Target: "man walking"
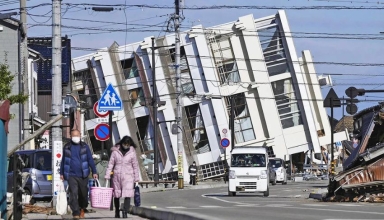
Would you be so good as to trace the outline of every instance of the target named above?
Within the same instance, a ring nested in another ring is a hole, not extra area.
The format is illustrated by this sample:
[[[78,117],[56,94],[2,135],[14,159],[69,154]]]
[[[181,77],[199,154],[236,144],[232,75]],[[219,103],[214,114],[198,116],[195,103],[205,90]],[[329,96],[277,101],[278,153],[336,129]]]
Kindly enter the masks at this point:
[[[80,131],[75,129],[71,131],[71,142],[65,145],[61,165],[60,172],[60,176],[61,180],[67,180],[69,185],[70,197],[69,204],[73,214],[74,219],[84,218],[84,211],[88,205],[88,177],[90,173],[90,167],[92,170],[94,180],[98,178],[95,164],[90,150],[88,145],[81,141],[80,136]]]
[[[196,181],[197,167],[195,162],[194,160],[192,165],[190,165],[189,170],[190,177],[190,181],[189,183],[193,185],[196,185]]]

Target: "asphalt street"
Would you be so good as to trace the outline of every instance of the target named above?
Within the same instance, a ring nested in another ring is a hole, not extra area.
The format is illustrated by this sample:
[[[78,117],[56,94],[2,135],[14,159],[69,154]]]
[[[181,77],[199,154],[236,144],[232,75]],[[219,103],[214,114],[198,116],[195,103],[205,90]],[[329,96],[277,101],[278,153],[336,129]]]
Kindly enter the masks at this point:
[[[175,190],[160,192],[144,193],[141,195],[142,199],[142,206],[148,207],[165,209],[185,213],[203,215],[208,219],[246,219],[269,220],[281,219],[304,220],[356,220],[360,219],[369,220],[375,220],[384,219],[383,204],[359,203],[329,203],[321,202],[308,198],[310,191],[316,188],[322,187],[326,187],[327,182],[318,182],[311,182],[289,183],[287,185],[282,185],[270,186],[270,197],[264,197],[260,194],[239,194],[233,198],[228,196],[226,187],[207,189],[195,189]]]

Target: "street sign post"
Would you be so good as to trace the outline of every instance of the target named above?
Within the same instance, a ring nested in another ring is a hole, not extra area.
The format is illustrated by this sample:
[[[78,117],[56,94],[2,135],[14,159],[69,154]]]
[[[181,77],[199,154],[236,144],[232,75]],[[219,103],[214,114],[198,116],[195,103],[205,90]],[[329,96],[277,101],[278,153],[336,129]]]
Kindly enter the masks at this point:
[[[103,118],[104,117],[108,116],[109,112],[110,111],[100,110],[98,109],[98,105],[99,101],[95,102],[95,103],[93,107],[93,110],[96,116]]]
[[[109,139],[110,138],[109,135],[109,130],[110,130],[108,125],[106,124],[98,124],[94,129],[94,134],[96,139],[101,141],[105,141]]]
[[[122,100],[111,83],[110,83],[104,91],[99,101],[98,102],[98,111],[109,111],[122,110],[123,106],[122,104]]]
[[[340,99],[337,95],[333,88],[331,88],[328,93],[325,99],[324,98],[323,106],[326,107],[330,107],[331,109],[331,131],[331,161],[335,160],[334,159],[334,123],[333,118],[334,120],[333,109],[335,107],[341,107],[341,103]]]
[[[227,138],[222,138],[220,142],[220,143],[223,148],[227,148],[230,144],[230,140]]]

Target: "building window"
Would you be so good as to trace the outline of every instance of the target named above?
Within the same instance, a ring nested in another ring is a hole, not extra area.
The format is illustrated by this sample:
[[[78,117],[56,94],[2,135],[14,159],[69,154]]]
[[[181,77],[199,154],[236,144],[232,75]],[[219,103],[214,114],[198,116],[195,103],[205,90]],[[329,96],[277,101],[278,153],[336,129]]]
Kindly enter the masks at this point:
[[[94,103],[98,101],[96,88],[92,78],[91,72],[87,69],[82,71],[76,72],[73,75],[73,79],[72,77],[73,82],[77,82],[78,81],[82,82],[83,88],[82,90],[78,90],[78,93],[80,101],[82,101],[81,107],[85,109],[85,120],[88,120],[96,118],[96,116],[93,111],[93,107]]]
[[[141,101],[145,101],[144,94],[142,88],[138,88],[127,91],[129,92],[129,97],[131,102],[132,108],[135,108],[141,106],[140,103]]]
[[[184,46],[181,46],[180,49],[180,62],[181,82],[181,87],[183,92],[186,93],[193,94],[195,93],[195,89],[191,78],[190,71],[189,67],[188,62],[185,51]],[[169,50],[169,51],[171,58],[172,63],[175,63],[175,49],[173,48]]]
[[[152,142],[153,139],[149,138],[148,128],[149,126],[149,116],[144,116],[142,117],[136,118],[137,127],[138,129],[136,134],[139,142],[139,146],[142,152],[142,153],[146,155],[148,160],[153,160],[154,154]]]
[[[123,72],[125,79],[134,78],[139,76],[139,75],[136,63],[134,60],[134,58],[129,58],[131,59],[126,59],[121,61],[121,65],[123,70]]]
[[[188,120],[189,128],[189,132],[191,132],[193,143],[194,148],[198,151],[199,154],[211,151],[209,144],[208,137],[206,132],[202,115],[199,106],[199,104],[194,104],[196,105],[186,106],[185,109]]]
[[[298,103],[292,83],[292,79],[286,79],[272,82],[272,86],[275,97],[275,99],[283,129],[292,127],[297,126],[302,124],[301,114],[300,113]]]
[[[218,36],[218,37],[210,39],[210,44],[214,58],[216,67],[218,72],[221,85],[225,84],[232,83],[240,82],[240,77],[235,59],[229,37]]]
[[[290,72],[285,52],[282,41],[282,37],[278,26],[268,28],[264,29],[258,31],[258,33],[266,64],[268,70],[269,76],[272,76],[288,72]]]
[[[235,121],[234,125],[235,131],[235,139],[236,143],[241,143],[249,141],[256,139],[252,123],[247,105],[246,98],[243,92],[239,94],[233,95],[232,98],[234,98],[234,103]],[[226,97],[226,99],[228,115],[230,115],[230,101],[231,97]]]

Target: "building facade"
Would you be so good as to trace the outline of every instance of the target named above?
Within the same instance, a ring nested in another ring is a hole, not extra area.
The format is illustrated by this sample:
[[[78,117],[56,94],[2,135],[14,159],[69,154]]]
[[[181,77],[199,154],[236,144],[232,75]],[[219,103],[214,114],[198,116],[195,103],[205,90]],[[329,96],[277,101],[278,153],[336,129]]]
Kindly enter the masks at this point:
[[[9,69],[12,73],[16,75],[12,83],[12,95],[14,95],[22,93],[21,79],[20,70],[20,43],[24,33],[21,28],[20,21],[11,18],[9,19],[0,19],[0,62],[8,65]],[[22,129],[23,111],[22,104],[13,104],[10,108],[11,116],[12,118],[9,123],[8,144],[8,149],[17,145],[21,141],[22,137]]]
[[[311,151],[320,152],[320,146],[330,144],[330,124],[322,102],[322,95],[310,52],[303,50],[301,58],[297,55],[285,11],[278,11],[276,15],[256,19],[251,15],[241,17],[236,21],[208,28],[201,26],[195,26],[189,31],[181,33],[181,78],[183,114],[184,178],[188,181],[187,168],[194,160],[199,166],[199,178],[206,179],[223,174],[224,150],[220,145],[221,138],[228,137],[230,106],[230,98],[234,97],[235,124],[235,146],[268,146],[277,157],[289,159],[289,155]],[[156,46],[166,46],[155,50],[155,64],[151,60],[151,37],[146,37],[144,41],[122,46],[113,43],[110,47],[101,49],[94,53],[72,59],[73,90],[86,105],[85,125],[94,150],[100,149],[101,143],[93,136],[93,130],[99,122],[91,108],[97,101],[107,85],[112,83],[123,100],[125,110],[113,112],[113,140],[115,144],[122,136],[129,135],[138,143],[138,156],[145,159],[144,164],[153,160],[153,136],[152,111],[150,106],[141,104],[153,96],[167,103],[158,109],[159,137],[155,141],[160,152],[159,168],[164,178],[172,178],[177,164],[177,138],[171,131],[171,126],[175,118],[176,101],[175,76],[175,36],[171,34],[155,39]],[[152,69],[153,64],[156,69],[157,94],[152,94]],[[335,141],[346,140],[346,135],[342,132],[335,135]],[[141,174],[143,179],[148,178],[143,168]],[[225,153],[230,154],[230,146]]]

